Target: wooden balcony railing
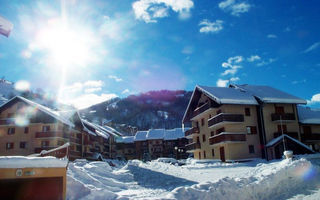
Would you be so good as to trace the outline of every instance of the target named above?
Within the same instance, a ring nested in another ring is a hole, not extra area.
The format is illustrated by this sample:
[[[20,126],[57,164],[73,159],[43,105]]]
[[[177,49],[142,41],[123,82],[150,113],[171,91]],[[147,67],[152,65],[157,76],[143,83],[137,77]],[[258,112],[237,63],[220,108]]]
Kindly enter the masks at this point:
[[[208,103],[205,104],[195,109],[192,115],[192,118],[198,115],[207,110],[211,108],[210,104]]]
[[[185,146],[187,151],[193,151],[191,150],[201,149],[201,144],[196,142],[192,142],[194,143],[190,143]]]
[[[66,134],[61,131],[51,131],[47,132],[36,132],[35,137],[37,138],[41,138],[56,137],[69,138],[67,134]]]
[[[198,127],[194,127],[190,129],[185,132],[185,136],[189,136],[189,135],[201,133],[200,132]]]
[[[296,139],[299,139],[298,134],[298,132],[284,132],[283,134],[285,134]],[[282,133],[281,132],[275,132],[274,134],[274,138],[276,138],[282,135]]]
[[[213,137],[209,139],[209,141],[210,145],[211,145],[223,142],[239,142],[246,141],[246,135],[244,134],[240,134],[234,133],[236,134],[231,134],[227,133],[229,134],[220,134]]]
[[[15,119],[13,118],[8,118],[6,119],[0,119],[0,125],[10,125],[15,124]]]
[[[34,152],[37,153],[39,153],[43,150],[47,150],[45,151],[57,148],[57,146],[48,146],[46,147],[39,147],[35,148]]]
[[[221,113],[208,120],[208,125],[209,127],[217,124],[223,122],[243,122],[244,120],[244,116],[241,114],[233,114]]]
[[[77,138],[71,138],[70,136],[69,141],[73,143],[81,144],[81,139]]]
[[[272,114],[271,115],[271,120],[274,121],[280,121],[280,119],[281,117],[281,120],[286,121],[290,121],[295,120],[295,114],[293,113],[286,113],[280,114],[274,113]]]
[[[320,133],[314,133],[310,134],[301,134],[301,140],[304,141],[309,141],[307,140],[311,141],[310,140],[314,141],[316,140],[320,140]]]

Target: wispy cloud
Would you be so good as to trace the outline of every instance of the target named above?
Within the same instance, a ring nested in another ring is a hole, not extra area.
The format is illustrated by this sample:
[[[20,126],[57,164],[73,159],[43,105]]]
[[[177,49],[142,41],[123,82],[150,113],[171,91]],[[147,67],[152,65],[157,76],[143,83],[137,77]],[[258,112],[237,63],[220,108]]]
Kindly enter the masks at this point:
[[[200,31],[199,29],[200,33],[216,33],[220,32],[223,28],[222,23],[223,25],[223,21],[221,20],[217,20],[214,22],[210,22],[209,20],[206,19],[202,20],[199,24],[200,27],[201,25]]]
[[[266,60],[264,60],[261,62],[256,65],[260,67],[263,66],[268,65],[276,61],[276,59],[274,58],[270,58]]]
[[[232,57],[228,58],[227,62],[223,62],[222,65],[223,68],[226,68],[226,70],[220,75],[224,76],[229,74],[231,75],[235,75],[233,74],[237,73],[238,69],[242,68],[241,64],[240,66],[239,64],[243,61],[243,57],[241,56],[234,56],[236,57]]]
[[[320,102],[320,93],[313,95],[311,99],[312,100],[307,100],[307,102],[309,105],[314,104],[319,104]]]
[[[114,75],[110,75],[107,77],[116,81],[116,82],[120,82],[124,80]]]
[[[277,37],[277,35],[273,34],[269,34],[268,33],[267,38],[272,39],[278,38]]]
[[[251,55],[251,56],[247,58],[248,63],[249,62],[253,62],[256,61],[261,60],[261,57],[258,55]]]
[[[169,16],[169,10],[171,9],[175,12],[179,13],[179,18],[182,19],[186,19],[190,17],[190,13],[189,15],[190,10],[194,5],[192,0],[174,0],[176,1],[168,0],[138,0],[140,1],[135,1],[132,5],[132,6],[136,19],[142,20],[146,22],[147,23],[153,23],[157,22],[157,19]]]
[[[128,89],[126,89],[122,91],[122,94],[129,94],[130,92],[130,90]]]
[[[218,5],[220,9],[226,12],[231,13],[231,15],[235,16],[239,16],[244,13],[248,12],[252,6],[249,4],[245,2],[238,2],[235,0],[227,0],[220,2],[219,5]]]
[[[315,43],[310,46],[305,50],[304,49],[303,53],[307,53],[312,51],[320,47],[320,42],[317,42]]]
[[[295,85],[295,84],[306,83],[306,79],[302,79],[304,80],[295,80],[291,82],[291,83]]]
[[[218,79],[216,83],[217,87],[226,87],[229,81],[229,80]]]
[[[182,53],[185,54],[192,54],[194,50],[192,46],[186,46],[182,49]]]

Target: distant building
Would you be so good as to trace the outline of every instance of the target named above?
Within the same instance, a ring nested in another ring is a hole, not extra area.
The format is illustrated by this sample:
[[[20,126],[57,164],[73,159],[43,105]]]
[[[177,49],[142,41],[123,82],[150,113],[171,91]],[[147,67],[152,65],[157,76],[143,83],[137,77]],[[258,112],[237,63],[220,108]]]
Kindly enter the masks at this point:
[[[79,114],[76,110],[60,111],[56,111],[22,97],[16,96],[0,106],[0,156],[19,155],[24,156],[55,148],[69,142],[70,146],[68,150],[68,155],[71,160],[79,158],[96,159],[104,157],[108,158],[115,155],[115,147],[114,138],[122,135],[109,127],[103,127],[86,121],[80,118]]]
[[[300,125],[297,107],[298,104],[306,104],[306,101],[271,87],[265,86],[243,85],[231,85],[227,88],[200,86],[196,86],[194,90],[183,118],[183,123],[192,123],[192,128],[185,133],[189,141],[187,148],[188,152],[193,152],[195,159],[219,159],[223,161],[234,160],[243,160],[262,157],[268,159],[280,158],[283,154],[284,148],[293,150],[295,154],[313,153],[313,149],[301,142],[301,136]],[[285,145],[282,144],[285,140]]]

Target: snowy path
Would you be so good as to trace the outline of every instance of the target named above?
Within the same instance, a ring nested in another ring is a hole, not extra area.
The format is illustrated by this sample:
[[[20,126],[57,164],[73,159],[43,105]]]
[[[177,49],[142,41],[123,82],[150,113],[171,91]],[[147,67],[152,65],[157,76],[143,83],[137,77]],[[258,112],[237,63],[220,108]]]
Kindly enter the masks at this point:
[[[230,164],[220,163],[206,163],[192,162],[182,166],[177,166],[166,163],[158,162],[153,162],[143,163],[139,161],[131,161],[125,165],[118,164],[117,167],[111,168],[106,162],[80,162],[70,163],[68,171],[67,198],[70,199],[177,199],[319,199],[320,190],[320,160],[312,160],[313,165],[308,161],[304,159],[293,161],[277,161],[266,163],[261,163],[261,160],[255,162]]]

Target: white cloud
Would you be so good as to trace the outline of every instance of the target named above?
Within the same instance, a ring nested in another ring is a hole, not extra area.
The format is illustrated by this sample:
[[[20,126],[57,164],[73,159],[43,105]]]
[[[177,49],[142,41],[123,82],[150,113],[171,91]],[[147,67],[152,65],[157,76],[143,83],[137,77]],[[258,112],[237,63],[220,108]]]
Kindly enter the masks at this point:
[[[175,12],[179,13],[181,19],[189,17],[187,13],[191,11],[190,10],[193,6],[194,5],[192,0],[141,0],[134,2],[132,5],[136,19],[143,20],[147,23],[154,23],[158,21],[156,19],[165,17],[169,16],[169,12],[168,14],[169,9],[171,9]]]
[[[313,95],[311,99],[312,100],[307,100],[307,103],[310,104],[316,104],[320,103],[320,93]]]
[[[276,59],[272,58],[267,59],[269,60],[264,60],[256,65],[260,67],[261,66],[263,66],[268,65],[276,61]]]
[[[228,75],[228,74],[233,75],[237,73],[238,69],[242,68],[243,67],[237,64],[239,64],[243,61],[243,57],[241,56],[233,56],[235,57],[230,57],[227,62],[223,62],[222,65],[223,68],[227,68],[226,69],[221,75],[223,76]]]
[[[29,91],[30,89],[30,84],[29,82],[24,80],[21,80],[19,81],[14,84],[14,88],[18,91],[24,92],[25,91]]]
[[[227,85],[229,82],[229,80],[218,79],[218,81],[216,83],[217,87],[227,87]]]
[[[214,22],[210,22],[209,20],[206,19],[202,20],[199,24],[199,26],[202,26],[199,31],[201,32],[199,33],[216,33],[220,32],[223,28],[222,23],[223,25],[223,21],[221,20],[217,20]]]
[[[130,90],[128,89],[124,89],[126,90],[122,91],[122,94],[126,94],[130,93]]]
[[[269,34],[268,33],[267,38],[273,39],[277,38],[277,35],[273,34]]]
[[[92,93],[97,92],[102,90],[102,88],[100,87],[95,87],[93,88],[88,88],[83,91],[86,93]]]
[[[116,81],[117,82],[119,82],[124,81],[122,79],[114,75],[110,75],[107,77]]]
[[[227,12],[231,13],[231,15],[236,16],[240,16],[240,14],[248,12],[252,6],[249,4],[245,2],[236,2],[236,0],[226,0],[219,3],[219,8],[224,11]]]
[[[182,51],[183,54],[192,54],[193,52],[194,51],[192,46],[185,46]]]
[[[236,82],[240,80],[240,78],[238,77],[233,77],[229,80],[232,82]]]
[[[91,81],[86,81],[83,85],[87,87],[101,87],[103,85],[103,81],[99,80],[95,81],[93,80],[89,80]]]
[[[115,94],[106,94],[104,93],[99,95],[95,94],[85,94],[78,96],[74,98],[63,101],[64,103],[72,105],[79,109],[82,109],[90,106],[96,104],[109,100],[118,96]]]
[[[316,49],[320,47],[320,42],[317,42],[313,44],[305,50],[304,49],[303,53],[307,53]]]
[[[248,62],[253,62],[261,59],[261,57],[257,55],[252,55],[248,58],[247,59]]]
[[[32,52],[31,51],[27,49],[28,50],[25,50],[21,52],[21,56],[26,59],[28,59],[32,57]]]

